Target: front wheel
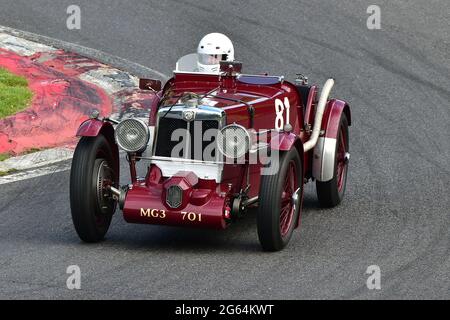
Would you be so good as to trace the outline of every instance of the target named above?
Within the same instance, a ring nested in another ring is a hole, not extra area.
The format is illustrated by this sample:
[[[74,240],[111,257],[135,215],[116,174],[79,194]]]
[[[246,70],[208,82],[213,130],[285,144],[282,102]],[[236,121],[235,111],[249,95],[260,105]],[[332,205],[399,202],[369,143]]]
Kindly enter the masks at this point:
[[[294,147],[291,150],[280,154],[279,169],[277,173],[273,175],[262,175],[259,196],[259,206],[257,220],[258,237],[262,246],[265,251],[277,251],[282,249],[288,244],[300,215],[302,176],[302,165],[298,151]]]
[[[96,137],[82,137],[77,145],[72,162],[70,181],[70,202],[72,218],[78,236],[85,242],[97,242],[103,239],[110,225],[113,214],[116,208],[116,203],[113,199],[109,190],[109,186],[118,187],[118,175],[113,164],[114,160],[112,150],[110,144],[102,134]]]

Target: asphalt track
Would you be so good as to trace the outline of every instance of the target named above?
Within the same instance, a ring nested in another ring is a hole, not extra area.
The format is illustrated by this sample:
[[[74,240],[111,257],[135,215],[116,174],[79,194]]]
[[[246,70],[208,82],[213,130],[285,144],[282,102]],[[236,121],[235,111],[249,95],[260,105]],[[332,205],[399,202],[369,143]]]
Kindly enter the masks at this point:
[[[381,30],[367,30],[367,8],[373,1],[235,1],[77,1],[82,11],[82,29],[70,31],[66,27],[66,9],[73,1],[10,1],[0,0],[0,24],[93,48],[169,74],[178,58],[193,51],[202,35],[216,31],[226,33],[234,41],[237,58],[243,61],[246,72],[266,72],[293,78],[298,71],[307,74],[312,81],[321,84],[331,75],[338,80],[332,95],[348,100],[352,108],[353,122],[350,133],[352,154],[346,198],[340,206],[329,211],[318,208],[313,185],[307,186],[301,230],[296,231],[288,247],[280,253],[263,253],[258,245],[254,212],[224,232],[126,224],[118,213],[115,217],[106,241],[92,245],[82,244],[76,235],[69,215],[68,171],[0,186],[0,298],[82,298],[146,298],[150,299],[201,298],[299,299],[348,298],[361,299],[450,298],[450,204],[449,199],[450,119],[449,114],[450,88],[450,4],[447,0],[425,1],[376,1],[381,8]],[[66,267],[73,264],[79,265],[82,273],[82,290],[66,289]],[[377,264],[381,269],[381,290],[368,290],[366,268]]]

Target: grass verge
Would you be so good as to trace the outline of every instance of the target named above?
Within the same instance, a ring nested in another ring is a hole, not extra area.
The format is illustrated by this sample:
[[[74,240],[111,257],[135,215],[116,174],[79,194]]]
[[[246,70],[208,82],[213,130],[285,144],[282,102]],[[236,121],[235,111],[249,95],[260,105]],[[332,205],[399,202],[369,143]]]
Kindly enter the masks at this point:
[[[31,101],[33,94],[31,90],[29,90],[27,80],[23,77],[15,75],[4,69],[0,67],[0,119],[14,114],[24,109],[28,106]]]
[[[0,161],[3,161],[11,157],[11,154],[9,153],[0,153]]]
[[[0,177],[6,176],[7,175],[18,172],[19,171],[15,169],[11,169],[7,171],[0,171]]]

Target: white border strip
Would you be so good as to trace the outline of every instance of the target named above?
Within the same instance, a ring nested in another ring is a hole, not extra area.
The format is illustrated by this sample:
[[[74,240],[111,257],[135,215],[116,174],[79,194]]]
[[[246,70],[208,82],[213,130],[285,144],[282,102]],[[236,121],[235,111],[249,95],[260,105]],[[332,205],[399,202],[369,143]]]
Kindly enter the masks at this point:
[[[29,179],[38,177],[55,173],[70,170],[72,164],[70,163],[53,165],[49,166],[16,173],[6,176],[0,177],[0,185]]]
[[[11,37],[22,38],[29,44],[36,43],[37,47],[41,46],[50,49],[53,47],[73,52],[100,62],[113,68],[123,70],[127,70],[131,74],[146,76],[152,75],[167,81],[169,76],[156,70],[128,60],[94,49],[52,38],[21,30],[15,29],[0,25],[0,31],[10,35]],[[56,152],[58,148],[54,149],[48,149],[42,153],[47,154],[44,161],[37,155],[31,156],[29,154],[26,160],[21,158],[17,159],[11,158],[1,165],[5,171],[13,169],[18,170],[26,170],[26,171],[14,173],[6,176],[0,177],[0,185],[33,178],[58,172],[65,171],[70,169],[70,164],[61,164],[61,161],[65,161],[71,159],[72,155],[66,155],[62,156]],[[9,38],[5,34],[2,38],[2,40]],[[55,156],[51,154],[54,151]]]

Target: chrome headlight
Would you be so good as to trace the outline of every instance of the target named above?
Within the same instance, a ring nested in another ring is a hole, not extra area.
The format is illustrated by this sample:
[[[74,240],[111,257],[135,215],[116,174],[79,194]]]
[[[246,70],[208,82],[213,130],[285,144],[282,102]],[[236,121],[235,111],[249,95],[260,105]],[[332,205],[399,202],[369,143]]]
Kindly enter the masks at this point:
[[[222,154],[229,158],[239,158],[245,155],[248,151],[250,147],[250,137],[249,133],[243,126],[236,124],[232,124],[222,128],[218,136],[218,147]]]
[[[139,119],[126,119],[118,124],[115,130],[115,139],[118,146],[122,149],[130,153],[141,152],[145,150],[147,146],[148,142],[150,138],[150,134],[148,126],[145,122]]]

